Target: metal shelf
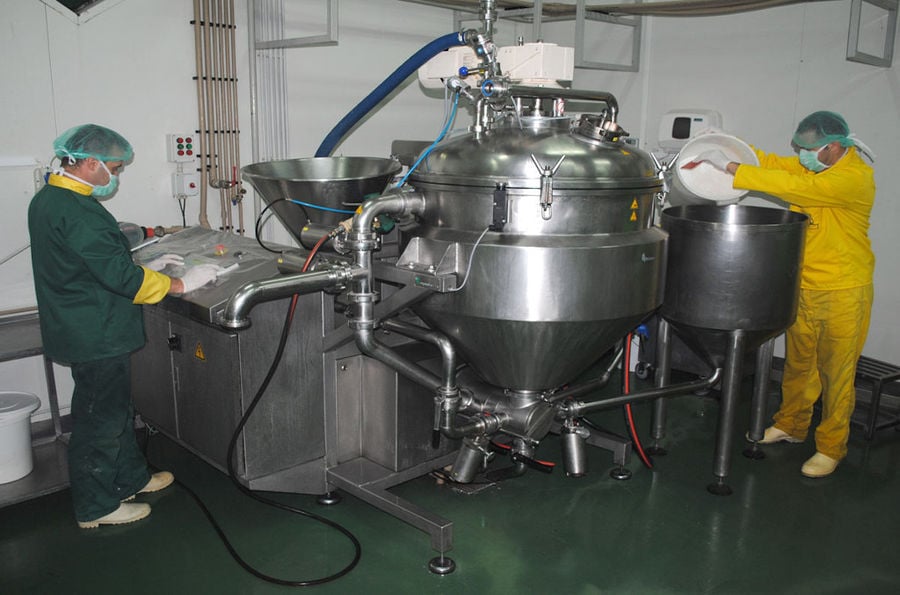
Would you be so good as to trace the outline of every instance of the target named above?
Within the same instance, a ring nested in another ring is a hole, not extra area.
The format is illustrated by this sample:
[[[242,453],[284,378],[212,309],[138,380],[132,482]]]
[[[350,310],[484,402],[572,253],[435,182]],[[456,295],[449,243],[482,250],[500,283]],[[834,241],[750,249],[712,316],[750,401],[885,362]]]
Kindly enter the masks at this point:
[[[67,445],[67,436],[63,431],[59,409],[52,361],[44,355],[44,367],[51,412],[52,431],[48,434],[37,431],[41,423],[32,424],[34,468],[30,474],[18,480],[0,485],[0,507],[6,506],[64,489],[68,486],[68,473],[66,457]],[[34,312],[0,319],[0,362],[43,355],[38,313]]]

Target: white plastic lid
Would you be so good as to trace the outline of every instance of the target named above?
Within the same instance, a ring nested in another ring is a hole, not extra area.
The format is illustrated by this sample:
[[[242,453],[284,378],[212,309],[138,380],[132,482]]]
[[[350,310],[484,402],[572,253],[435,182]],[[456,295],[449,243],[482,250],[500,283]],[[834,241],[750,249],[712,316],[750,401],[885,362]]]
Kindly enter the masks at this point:
[[[30,393],[7,391],[0,391],[0,423],[20,419],[30,415],[40,407],[40,399],[35,395]]]
[[[682,169],[682,166],[690,162],[699,154],[712,149],[719,150],[731,160],[735,162],[759,165],[758,158],[750,146],[736,137],[721,133],[705,133],[693,138],[684,146],[675,165],[675,172],[685,191],[699,198],[715,202],[721,205],[731,204],[747,194],[747,190],[733,188],[734,176],[721,171],[704,161],[692,169]]]

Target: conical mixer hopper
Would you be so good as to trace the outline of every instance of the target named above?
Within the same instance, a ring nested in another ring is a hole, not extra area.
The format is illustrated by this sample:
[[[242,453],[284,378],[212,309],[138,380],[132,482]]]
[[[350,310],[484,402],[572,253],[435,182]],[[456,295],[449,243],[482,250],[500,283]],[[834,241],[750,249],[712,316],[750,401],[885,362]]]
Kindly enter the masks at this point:
[[[309,222],[332,226],[350,217],[366,196],[383,192],[393,176],[401,170],[401,164],[393,159],[366,157],[320,157],[261,162],[242,167],[243,178],[247,180],[295,238],[299,239],[301,229]]]

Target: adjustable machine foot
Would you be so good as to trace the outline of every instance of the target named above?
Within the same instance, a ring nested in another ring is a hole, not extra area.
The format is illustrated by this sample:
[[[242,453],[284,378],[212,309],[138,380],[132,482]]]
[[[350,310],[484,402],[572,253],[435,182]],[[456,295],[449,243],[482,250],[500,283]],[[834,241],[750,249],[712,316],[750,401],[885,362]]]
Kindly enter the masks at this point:
[[[318,504],[323,505],[329,506],[339,504],[342,500],[342,496],[338,493],[336,491],[332,491],[318,496],[317,500]]]
[[[707,489],[711,494],[719,496],[727,496],[732,495],[733,491],[725,482],[725,477],[717,477],[715,482],[708,485]]]
[[[754,460],[761,460],[766,458],[765,453],[759,447],[758,443],[754,442],[749,446],[742,451],[743,456],[749,459]]]
[[[428,564],[429,571],[435,574],[442,575],[446,575],[455,571],[456,565],[452,559],[441,554],[440,556],[431,559]]]
[[[617,480],[629,480],[632,476],[632,472],[628,469],[624,467],[620,466],[615,468],[610,471],[610,477]]]

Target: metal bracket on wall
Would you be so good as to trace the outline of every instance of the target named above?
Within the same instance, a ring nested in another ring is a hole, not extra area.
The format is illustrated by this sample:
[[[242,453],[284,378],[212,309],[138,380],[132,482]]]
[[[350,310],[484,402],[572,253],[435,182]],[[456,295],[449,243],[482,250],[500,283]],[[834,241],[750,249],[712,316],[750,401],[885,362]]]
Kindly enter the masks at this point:
[[[585,0],[577,0],[575,23],[576,27],[575,50],[575,67],[589,69],[634,72],[638,72],[640,65],[640,52],[642,28],[642,17],[617,17],[587,10],[585,6]],[[585,42],[585,25],[587,21],[604,22],[609,24],[631,28],[631,62],[626,64],[591,61],[586,59],[584,54]]]
[[[848,37],[847,60],[886,68],[892,65],[893,52],[897,26],[898,0],[852,0],[851,13]]]
[[[300,47],[311,47],[332,46],[338,44],[338,0],[322,0],[326,3],[326,26],[327,34],[307,36],[276,40],[264,41],[257,41],[255,44],[255,50],[295,48]],[[251,6],[251,15],[254,14]]]

